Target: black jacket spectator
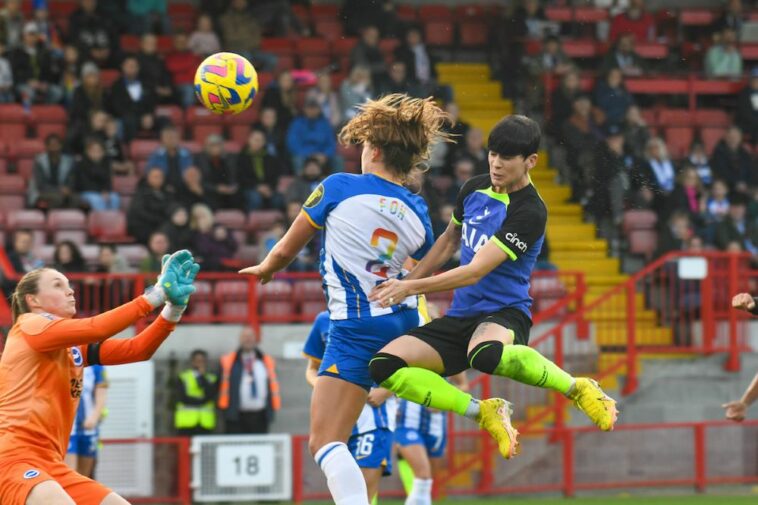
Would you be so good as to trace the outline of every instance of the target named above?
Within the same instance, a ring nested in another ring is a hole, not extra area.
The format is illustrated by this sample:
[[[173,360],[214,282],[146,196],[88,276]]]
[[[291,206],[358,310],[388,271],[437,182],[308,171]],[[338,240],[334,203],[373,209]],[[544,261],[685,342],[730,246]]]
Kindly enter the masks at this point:
[[[154,124],[152,119],[145,123],[145,116],[152,118],[157,103],[157,98],[153,90],[138,79],[139,67],[136,58],[127,58],[122,65],[122,78],[113,83],[108,99],[109,112],[116,117],[121,118],[124,124],[124,134],[125,140],[130,141],[140,129],[147,127],[152,128]],[[133,99],[129,91],[130,87],[139,93],[137,99]]]
[[[741,128],[745,135],[747,141],[755,145],[758,144],[758,66],[752,69],[749,83],[747,87],[740,92],[736,110],[736,124]]]
[[[35,54],[30,53],[27,49],[22,46],[13,50],[8,53],[8,59],[13,70],[13,76],[14,84],[18,85],[27,83],[31,80],[36,80],[51,84],[57,83],[60,79],[62,68],[60,60],[54,57],[42,44],[38,44],[35,48]]]
[[[164,184],[164,175],[160,169],[151,169],[140,182],[127,213],[127,232],[141,243],[146,244],[152,232],[156,230],[165,222],[167,210],[171,202],[170,198],[163,188]]]
[[[172,204],[169,208],[168,212],[169,220],[165,222],[160,229],[168,238],[171,245],[171,250],[190,249],[192,246],[194,233],[189,226],[189,216],[186,208],[179,204]]]
[[[111,67],[116,61],[118,42],[118,33],[108,17],[101,15],[96,9],[96,1],[89,0],[82,2],[82,6],[73,12],[69,19],[69,42],[78,47],[84,59],[94,60],[100,66]]]
[[[105,158],[98,162],[92,160],[85,156],[82,160],[75,165],[73,177],[73,185],[74,189],[77,193],[88,192],[110,192],[112,189],[112,173],[109,160]]]
[[[217,136],[210,136],[206,142],[206,150],[195,157],[195,163],[202,173],[203,182],[209,187],[217,208],[240,208],[242,203],[239,197],[239,188],[237,182],[237,173],[236,161],[233,156],[223,151],[223,140]]]
[[[732,127],[724,139],[718,143],[713,152],[711,159],[711,167],[715,178],[725,180],[729,185],[731,190],[739,189],[744,191],[748,186],[758,183],[758,175],[756,171],[755,161],[750,154],[741,144],[741,135],[738,129]],[[730,136],[736,136],[738,140],[734,141],[728,140]]]

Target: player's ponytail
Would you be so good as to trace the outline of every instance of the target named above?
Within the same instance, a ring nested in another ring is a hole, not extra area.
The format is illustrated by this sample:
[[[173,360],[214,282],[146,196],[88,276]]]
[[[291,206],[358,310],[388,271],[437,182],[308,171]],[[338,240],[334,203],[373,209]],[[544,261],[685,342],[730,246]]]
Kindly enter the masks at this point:
[[[14,323],[20,315],[30,312],[28,305],[25,298],[27,294],[37,294],[39,287],[39,279],[46,268],[39,268],[26,273],[19,281],[11,297],[12,322]]]
[[[362,144],[367,142],[381,150],[385,166],[404,178],[430,157],[432,145],[438,141],[452,141],[451,135],[442,129],[450,120],[449,115],[440,109],[431,98],[423,99],[412,98],[404,94],[391,94],[376,100],[370,100],[360,106],[360,113],[344,126],[339,135],[340,141],[344,144]]]

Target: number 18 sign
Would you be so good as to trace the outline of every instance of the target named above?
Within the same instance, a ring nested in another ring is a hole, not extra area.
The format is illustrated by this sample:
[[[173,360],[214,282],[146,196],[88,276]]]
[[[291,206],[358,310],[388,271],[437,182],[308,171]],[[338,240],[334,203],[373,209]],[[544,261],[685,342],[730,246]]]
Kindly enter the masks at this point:
[[[273,446],[269,444],[251,445],[220,445],[216,447],[216,481],[219,486],[241,487],[256,486],[269,486],[275,484],[275,451]]]

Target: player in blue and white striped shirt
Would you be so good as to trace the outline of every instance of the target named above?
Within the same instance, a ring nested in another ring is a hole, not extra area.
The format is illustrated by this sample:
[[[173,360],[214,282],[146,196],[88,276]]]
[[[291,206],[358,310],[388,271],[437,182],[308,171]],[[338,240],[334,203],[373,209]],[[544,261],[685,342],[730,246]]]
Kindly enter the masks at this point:
[[[432,142],[446,136],[442,131],[446,116],[430,99],[422,100],[395,94],[364,104],[360,113],[343,128],[339,137],[343,143],[362,144],[361,175],[341,173],[330,176],[312,193],[288,231],[259,265],[243,269],[241,273],[256,275],[263,284],[270,281],[274,273],[285,268],[318,231],[322,233],[321,269],[331,318],[328,343],[315,385],[311,405],[310,451],[326,475],[329,488],[336,505],[368,505],[368,492],[359,468],[349,451],[346,443],[366,401],[372,384],[367,365],[372,355],[396,337],[419,325],[416,297],[395,300],[387,306],[367,300],[371,289],[383,281],[400,277],[407,258],[421,259],[432,246],[433,236],[427,207],[423,199],[404,187],[407,178],[418,164],[429,157]]]

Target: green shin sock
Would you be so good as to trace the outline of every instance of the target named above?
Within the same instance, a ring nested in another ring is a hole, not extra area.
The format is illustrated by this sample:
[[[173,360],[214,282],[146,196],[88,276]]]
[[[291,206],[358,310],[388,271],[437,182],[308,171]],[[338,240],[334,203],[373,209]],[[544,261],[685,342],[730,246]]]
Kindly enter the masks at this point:
[[[429,407],[446,411],[452,411],[465,416],[472,400],[472,396],[458,389],[436,373],[422,368],[412,367],[405,367],[398,370],[380,385],[395,393],[398,397]]]
[[[407,496],[410,494],[413,488],[414,474],[412,469],[410,465],[406,460],[402,459],[398,459],[397,464],[398,472],[399,476]]]
[[[506,345],[503,349],[501,360],[494,372],[497,375],[506,377],[530,385],[554,390],[563,394],[567,394],[574,383],[573,377],[546,358],[534,349],[523,345]]]

